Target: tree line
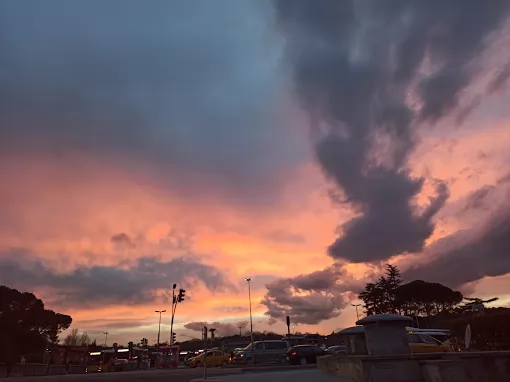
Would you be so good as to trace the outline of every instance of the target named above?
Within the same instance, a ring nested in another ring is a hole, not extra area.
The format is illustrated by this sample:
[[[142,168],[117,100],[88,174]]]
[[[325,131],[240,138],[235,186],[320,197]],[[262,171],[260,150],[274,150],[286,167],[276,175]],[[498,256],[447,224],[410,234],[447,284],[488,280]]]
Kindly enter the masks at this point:
[[[70,327],[72,320],[71,316],[53,311],[45,308],[43,301],[31,293],[19,291],[0,284],[0,326],[1,330],[0,341],[0,363],[11,364],[19,362],[22,355],[37,354],[42,357],[58,343],[58,337],[60,333]]]
[[[404,284],[398,267],[387,263],[386,268],[386,273],[375,282],[366,284],[364,291],[359,294],[359,298],[363,303],[366,315],[383,314],[388,313],[401,314],[413,317],[426,316],[435,316],[444,313],[453,313],[465,298],[461,292],[453,290],[441,284],[428,282],[421,280],[417,280]]]
[[[413,325],[423,328],[433,328],[450,329],[456,342],[462,343],[466,326],[470,323],[472,330],[472,344],[479,350],[495,350],[510,349],[510,325],[506,324],[510,317],[510,308],[486,308],[485,304],[498,300],[498,297],[483,299],[475,297],[466,297],[459,291],[453,290],[441,284],[420,280],[404,283],[399,268],[388,263],[385,268],[385,274],[379,277],[377,281],[368,283],[358,297],[363,303],[365,315],[386,314],[399,314],[411,317],[414,321]]]

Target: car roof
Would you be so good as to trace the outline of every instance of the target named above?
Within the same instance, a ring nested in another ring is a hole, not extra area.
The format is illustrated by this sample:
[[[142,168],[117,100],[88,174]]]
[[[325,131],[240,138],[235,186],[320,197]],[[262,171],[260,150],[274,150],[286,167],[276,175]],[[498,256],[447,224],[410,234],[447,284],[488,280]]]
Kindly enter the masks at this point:
[[[263,340],[261,341],[254,341],[254,343],[259,343],[274,342],[286,342],[286,340]]]
[[[300,345],[296,345],[291,348],[304,347],[319,347],[320,349],[320,346],[313,344],[298,344]]]

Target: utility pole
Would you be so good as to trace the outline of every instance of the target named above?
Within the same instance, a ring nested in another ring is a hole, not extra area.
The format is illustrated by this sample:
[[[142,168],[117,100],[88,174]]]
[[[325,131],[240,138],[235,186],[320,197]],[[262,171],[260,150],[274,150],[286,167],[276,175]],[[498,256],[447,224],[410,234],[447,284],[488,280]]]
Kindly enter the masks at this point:
[[[159,311],[157,310],[154,312],[159,313],[159,321],[158,328],[157,345],[157,349],[159,352],[160,344],[160,335],[161,319],[162,313],[166,312],[166,310]]]
[[[210,328],[209,331],[211,334],[211,338],[210,342],[211,346],[210,345],[211,349],[213,346],[213,341],[214,343],[215,334],[214,336],[216,329],[214,328]]]
[[[360,304],[351,304],[354,308],[355,306],[357,318],[358,322],[359,320],[359,318],[358,307],[362,305]]]
[[[246,277],[245,280],[248,284],[249,300],[249,304],[250,322],[250,336],[251,342],[253,345],[253,327],[252,316],[251,297],[251,282],[252,278],[250,277]]]
[[[173,284],[172,289],[172,299],[171,318],[170,337],[170,343],[169,341],[170,347],[173,345],[173,326],[175,313],[177,302],[176,296],[175,294],[175,290],[177,286],[177,284]]]
[[[172,346],[174,341],[173,340],[174,334],[173,330],[173,326],[175,314],[177,303],[183,302],[185,298],[185,294],[186,290],[181,288],[179,291],[178,295],[175,294],[175,289],[176,291],[177,284],[173,284],[172,291],[172,308],[170,338],[170,346]]]
[[[204,380],[208,379],[207,378],[207,359],[208,347],[207,345],[208,341],[207,337],[208,329],[205,325],[203,328],[204,347],[204,366],[203,364],[204,372]]]

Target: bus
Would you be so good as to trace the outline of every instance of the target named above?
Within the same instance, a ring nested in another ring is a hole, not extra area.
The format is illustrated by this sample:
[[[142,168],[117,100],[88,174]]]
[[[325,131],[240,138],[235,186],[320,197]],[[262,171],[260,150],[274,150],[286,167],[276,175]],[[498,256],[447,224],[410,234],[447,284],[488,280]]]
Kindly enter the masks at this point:
[[[86,363],[86,367],[85,372],[88,373],[100,372],[102,371],[103,359],[103,355],[102,351],[98,351],[94,352],[89,352],[87,358]]]

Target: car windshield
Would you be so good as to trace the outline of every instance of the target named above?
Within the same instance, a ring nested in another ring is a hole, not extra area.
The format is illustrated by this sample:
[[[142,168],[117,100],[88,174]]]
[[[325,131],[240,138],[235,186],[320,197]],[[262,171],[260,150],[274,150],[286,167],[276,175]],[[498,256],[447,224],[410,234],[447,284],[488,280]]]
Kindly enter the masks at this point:
[[[251,343],[243,349],[245,351],[253,349],[252,348],[252,344]]]

